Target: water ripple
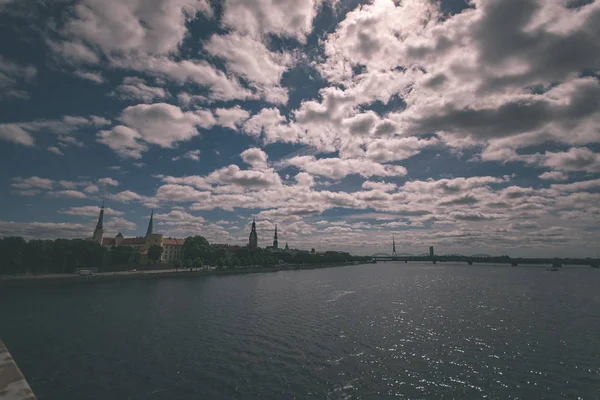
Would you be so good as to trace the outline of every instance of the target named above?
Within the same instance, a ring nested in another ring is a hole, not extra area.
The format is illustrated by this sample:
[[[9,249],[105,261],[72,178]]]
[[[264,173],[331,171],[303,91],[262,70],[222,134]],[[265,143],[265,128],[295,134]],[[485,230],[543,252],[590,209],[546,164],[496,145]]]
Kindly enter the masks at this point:
[[[210,278],[20,288],[0,292],[0,332],[40,399],[143,399],[209,399],[286,398],[349,399],[409,398],[566,399],[600,398],[600,322],[597,271],[589,269],[565,269],[559,281],[541,268],[466,267],[458,266],[436,267],[389,264]]]

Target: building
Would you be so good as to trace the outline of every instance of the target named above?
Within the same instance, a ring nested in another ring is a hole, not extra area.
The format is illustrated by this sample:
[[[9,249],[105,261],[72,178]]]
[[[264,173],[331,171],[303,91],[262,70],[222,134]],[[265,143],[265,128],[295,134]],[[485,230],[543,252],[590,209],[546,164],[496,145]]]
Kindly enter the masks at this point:
[[[153,210],[152,210],[148,226],[146,234],[146,237],[148,237],[153,234]]]
[[[183,259],[183,249],[184,239],[165,237],[161,234],[154,233],[153,226],[153,209],[152,211],[145,236],[125,238],[120,231],[114,238],[107,238],[103,237],[103,228],[104,204],[102,204],[97,224],[92,237],[90,240],[94,241],[106,247],[117,247],[124,246],[131,247],[139,251],[141,255],[146,255],[149,248],[154,245],[160,246],[164,249],[161,258],[161,262],[170,262]]]
[[[278,247],[278,237],[277,226],[276,224],[275,228],[273,240],[273,245],[271,246],[267,246],[266,249],[267,250],[271,252],[279,252],[283,251]]]
[[[183,245],[186,239],[168,238],[163,238],[162,243],[163,251],[161,259],[170,262],[183,259]]]
[[[103,227],[104,207],[104,203],[103,201],[99,215],[98,221],[91,240],[92,240],[97,243],[102,244],[103,240]]]
[[[258,242],[256,228],[255,220],[253,219],[251,230],[249,237],[249,242],[248,246],[250,249],[254,249],[258,247]]]
[[[434,257],[434,248],[435,247],[431,246],[429,248],[429,255],[430,257]]]

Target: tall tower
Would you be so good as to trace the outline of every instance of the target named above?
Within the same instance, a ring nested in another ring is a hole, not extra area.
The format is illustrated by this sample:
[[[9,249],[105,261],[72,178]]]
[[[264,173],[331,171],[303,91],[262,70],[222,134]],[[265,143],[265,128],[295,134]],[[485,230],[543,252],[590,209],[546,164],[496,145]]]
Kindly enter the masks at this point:
[[[98,221],[92,237],[92,240],[97,243],[102,244],[103,236],[103,225],[104,207],[104,203],[103,201],[99,215]]]
[[[251,232],[249,236],[249,243],[248,247],[252,249],[257,248],[257,236],[255,220],[253,217],[253,220],[251,228]]]
[[[395,238],[393,234],[393,246],[392,257],[397,257],[397,254],[395,244]]]
[[[152,210],[151,215],[148,226],[146,234],[146,238],[147,237],[153,234],[153,208]]]
[[[278,241],[277,230],[277,226],[276,224],[275,228],[273,244],[273,248],[276,249],[278,249]]]

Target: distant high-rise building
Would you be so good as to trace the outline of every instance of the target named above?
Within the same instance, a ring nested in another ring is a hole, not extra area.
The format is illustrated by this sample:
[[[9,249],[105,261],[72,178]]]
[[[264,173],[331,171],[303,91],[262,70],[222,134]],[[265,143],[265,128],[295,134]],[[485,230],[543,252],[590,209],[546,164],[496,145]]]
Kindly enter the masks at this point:
[[[392,256],[394,257],[398,256],[397,255],[395,244],[395,238],[393,234],[393,247]]]
[[[278,241],[277,230],[277,226],[276,224],[275,229],[273,243],[273,247],[276,251],[278,248]]]
[[[104,207],[104,203],[103,201],[99,215],[98,221],[95,229],[93,233],[92,240],[97,243],[102,244],[103,238],[103,225]]]
[[[258,243],[255,220],[253,219],[251,230],[249,237],[249,242],[248,247],[253,249],[258,247]]]
[[[435,247],[431,246],[429,248],[429,253],[430,257],[434,257],[435,253],[434,255],[434,248]]]

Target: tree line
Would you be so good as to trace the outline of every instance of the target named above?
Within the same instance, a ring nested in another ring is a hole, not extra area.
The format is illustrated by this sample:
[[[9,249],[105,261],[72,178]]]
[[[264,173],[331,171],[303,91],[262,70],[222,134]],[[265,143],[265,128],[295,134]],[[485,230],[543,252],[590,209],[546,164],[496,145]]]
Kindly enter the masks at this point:
[[[161,258],[163,250],[162,246],[150,246],[146,257],[142,256],[139,249],[127,246],[106,248],[95,242],[82,239],[31,240],[27,241],[21,237],[0,237],[0,274],[12,274],[73,273],[76,268],[96,268],[102,272],[124,270],[139,266],[143,262],[147,266],[153,269]],[[249,268],[261,266],[274,266],[282,263],[291,264],[324,264],[357,261],[365,261],[369,258],[352,256],[348,253],[331,251],[320,254],[305,251],[273,252],[261,248],[253,249],[222,244],[210,244],[203,236],[189,236],[184,242],[182,259],[174,262],[172,266],[177,268],[198,269],[208,265],[223,269],[228,268]]]

